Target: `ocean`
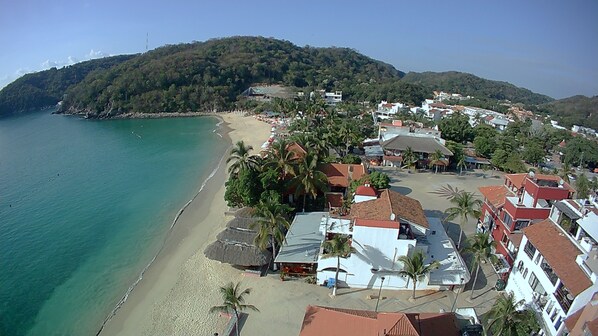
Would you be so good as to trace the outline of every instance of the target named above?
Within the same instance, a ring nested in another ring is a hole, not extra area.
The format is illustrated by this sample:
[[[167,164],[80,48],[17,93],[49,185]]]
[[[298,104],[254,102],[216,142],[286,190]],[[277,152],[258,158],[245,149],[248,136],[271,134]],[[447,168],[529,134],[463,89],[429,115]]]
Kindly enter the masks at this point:
[[[51,114],[46,111],[0,119],[0,335],[95,335],[102,323],[131,287],[162,246],[176,214],[196,193],[218,164],[228,145],[218,133],[220,120],[212,117],[95,121]]]

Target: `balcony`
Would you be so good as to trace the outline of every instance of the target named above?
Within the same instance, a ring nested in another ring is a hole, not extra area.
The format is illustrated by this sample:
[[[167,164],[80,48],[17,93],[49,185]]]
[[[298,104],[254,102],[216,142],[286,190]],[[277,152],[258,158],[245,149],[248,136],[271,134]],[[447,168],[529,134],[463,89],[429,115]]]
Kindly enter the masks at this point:
[[[552,284],[555,285],[558,279],[558,277],[548,263],[544,260],[543,260],[540,266]]]
[[[557,301],[563,310],[565,314],[567,314],[569,310],[574,299],[573,295],[569,293],[569,291],[564,287],[562,283],[561,283],[555,292],[554,295]]]

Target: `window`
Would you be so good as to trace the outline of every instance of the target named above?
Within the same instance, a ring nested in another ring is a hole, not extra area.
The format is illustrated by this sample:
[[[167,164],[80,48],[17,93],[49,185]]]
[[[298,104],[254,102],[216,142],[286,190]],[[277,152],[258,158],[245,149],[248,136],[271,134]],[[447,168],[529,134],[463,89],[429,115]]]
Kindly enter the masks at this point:
[[[539,264],[541,259],[542,259],[542,256],[539,252],[536,256],[535,260],[534,258],[534,262],[537,266]]]
[[[503,232],[503,236],[502,237],[501,242],[506,245],[507,244],[509,240],[507,234]]]
[[[517,220],[515,223],[514,230],[520,230],[528,226],[530,222],[529,220]]]
[[[551,312],[551,311],[554,306],[555,302],[552,300],[551,299],[548,305],[547,306],[546,313],[549,317]]]
[[[532,259],[533,259],[534,255],[536,251],[536,248],[532,245],[530,241],[528,240],[526,243],[524,250],[529,258]]]
[[[529,284],[532,290],[537,293],[542,295],[546,293],[543,287],[533,272],[532,272],[528,281]]]
[[[520,273],[523,269],[523,261],[519,261],[517,268]]]
[[[528,272],[528,268],[525,268],[525,269],[522,276],[523,276],[524,280],[527,276]]]
[[[512,217],[505,211],[503,211],[503,215],[502,219],[505,226],[510,227],[512,223]]]
[[[557,316],[560,311],[558,308],[555,308],[550,318],[551,318],[552,323],[553,322],[555,321]]]

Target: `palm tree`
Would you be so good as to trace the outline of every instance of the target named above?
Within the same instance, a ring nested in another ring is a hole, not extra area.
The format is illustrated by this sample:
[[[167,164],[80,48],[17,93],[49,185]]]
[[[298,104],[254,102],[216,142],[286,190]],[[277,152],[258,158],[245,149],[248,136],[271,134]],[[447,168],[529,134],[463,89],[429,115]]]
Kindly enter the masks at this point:
[[[459,175],[462,175],[463,168],[467,166],[466,163],[464,154],[463,156],[462,154],[459,160],[456,165],[459,170]]]
[[[479,272],[482,261],[488,261],[495,262],[498,258],[492,253],[492,249],[496,247],[496,242],[490,239],[489,233],[478,233],[469,239],[469,246],[464,249],[464,252],[472,254],[472,272],[474,267],[476,267],[475,277],[472,286],[470,299],[473,300],[473,295]]]
[[[282,139],[273,143],[270,148],[268,154],[267,160],[264,167],[274,169],[279,175],[283,181],[287,175],[294,175],[294,165],[296,161],[296,154],[288,150],[290,143],[286,140]]]
[[[434,166],[435,168],[435,174],[437,174],[437,171],[438,165],[443,157],[444,156],[441,151],[437,149],[435,152],[430,155],[430,160],[429,164]]]
[[[265,200],[260,201],[256,208],[255,216],[259,218],[258,220],[250,225],[250,228],[257,231],[257,235],[255,238],[255,244],[263,250],[267,249],[269,244],[272,248],[273,261],[276,257],[277,245],[281,245],[285,240],[285,234],[290,226],[287,216],[291,209],[288,205],[280,204],[276,199],[268,198]]]
[[[494,305],[488,313],[487,330],[494,335],[507,336],[511,336],[528,335],[539,330],[539,325],[535,313],[529,309],[517,309],[524,306],[524,300],[517,301],[516,303],[512,292],[507,295],[499,295]]]
[[[457,245],[458,249],[461,245],[463,228],[470,218],[480,218],[480,209],[482,204],[481,200],[475,198],[475,194],[470,192],[461,191],[454,195],[450,200],[450,202],[456,205],[445,210],[446,218],[445,220],[452,220],[458,217],[460,218],[460,230],[459,239]]]
[[[325,174],[318,169],[318,156],[309,151],[306,156],[301,160],[299,162],[296,175],[291,181],[291,185],[295,187],[297,196],[303,194],[303,212],[305,212],[306,200],[307,195],[310,194],[314,199],[317,195],[318,191],[327,191],[327,178]]]
[[[427,265],[424,264],[425,257],[422,251],[419,250],[411,256],[405,255],[401,256],[397,259],[403,263],[403,269],[398,273],[407,277],[412,281],[413,285],[413,294],[411,300],[415,300],[417,282],[424,279],[423,278],[427,275],[434,269],[438,268],[440,264],[437,260]]]
[[[245,296],[251,294],[251,289],[249,288],[242,290],[240,288],[240,283],[234,284],[231,282],[225,286],[220,288],[220,292],[224,301],[222,305],[211,307],[209,311],[211,313],[220,312],[229,314],[234,313],[236,319],[235,324],[236,335],[239,336],[239,313],[247,309],[259,312],[259,311],[254,305],[245,304]]]
[[[408,168],[409,170],[413,166],[417,159],[417,158],[411,147],[407,147],[405,151],[403,151],[402,156],[402,158],[403,166]]]
[[[228,163],[232,161],[233,162],[230,166],[228,170],[230,174],[238,174],[241,170],[252,169],[258,167],[258,161],[257,156],[249,154],[253,149],[252,145],[246,146],[243,141],[238,141],[235,145],[230,151],[230,155],[226,162]]]
[[[356,251],[351,245],[351,240],[349,235],[336,234],[332,239],[328,240],[323,243],[323,248],[325,252],[321,258],[328,258],[337,257],[337,264],[335,276],[335,282],[332,295],[335,296],[337,291],[338,285],[338,278],[340,267],[340,257],[345,258],[351,253]]]
[[[570,183],[570,180],[569,175],[571,172],[571,167],[567,160],[565,161],[562,166],[562,170],[560,176],[565,182]]]

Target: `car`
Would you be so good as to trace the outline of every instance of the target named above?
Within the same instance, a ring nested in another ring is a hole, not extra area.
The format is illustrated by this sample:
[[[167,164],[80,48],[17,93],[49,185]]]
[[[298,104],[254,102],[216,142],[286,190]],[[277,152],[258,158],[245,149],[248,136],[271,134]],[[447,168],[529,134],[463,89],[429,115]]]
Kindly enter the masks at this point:
[[[461,336],[483,336],[483,329],[482,325],[478,324],[474,324],[472,325],[468,325],[462,328],[461,331]]]

